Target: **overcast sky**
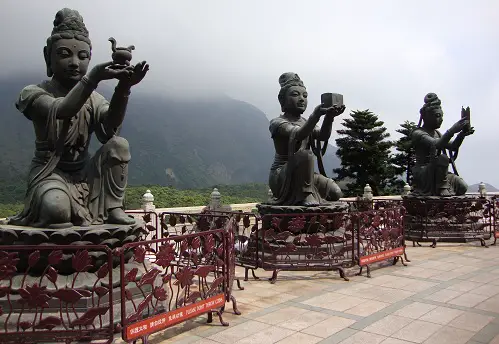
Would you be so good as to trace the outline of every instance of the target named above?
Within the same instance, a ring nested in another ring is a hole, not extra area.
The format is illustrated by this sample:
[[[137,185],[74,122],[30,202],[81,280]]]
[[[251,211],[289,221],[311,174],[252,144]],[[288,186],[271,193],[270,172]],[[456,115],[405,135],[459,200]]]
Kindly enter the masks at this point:
[[[375,1],[295,0],[140,0],[77,1],[3,0],[0,15],[0,40],[3,44],[1,77],[23,71],[44,72],[42,49],[51,31],[55,12],[64,7],[76,8],[83,16],[93,44],[93,64],[110,60],[110,36],[115,37],[119,46],[135,44],[134,61],[145,59],[151,64],[150,74],[141,86],[142,90],[161,93],[181,93],[187,95],[222,93],[256,105],[271,118],[279,115],[280,108],[277,99],[279,74],[290,71],[299,73],[309,91],[309,114],[324,92],[343,93],[347,111],[368,108],[380,117],[392,133],[404,119],[417,122],[424,95],[429,92],[436,92],[442,100],[445,114],[443,128],[447,129],[459,119],[461,106],[470,106],[475,135],[468,137],[463,144],[457,163],[459,172],[469,184],[485,180],[499,187],[499,156],[497,152],[499,123],[496,104],[499,98],[499,2],[495,0],[462,1],[458,0],[420,1],[380,0]],[[333,126],[340,127],[338,120]]]

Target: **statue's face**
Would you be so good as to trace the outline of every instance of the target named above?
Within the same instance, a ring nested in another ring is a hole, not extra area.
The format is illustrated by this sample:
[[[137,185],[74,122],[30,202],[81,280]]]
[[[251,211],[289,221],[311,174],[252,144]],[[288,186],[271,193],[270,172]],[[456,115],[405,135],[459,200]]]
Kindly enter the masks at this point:
[[[443,120],[443,111],[440,109],[435,109],[430,111],[429,111],[424,118],[425,126],[429,127],[433,129],[437,129],[441,127]]]
[[[55,79],[61,82],[70,84],[78,82],[87,72],[90,59],[90,46],[85,42],[74,38],[72,39],[60,39],[53,42],[51,52],[50,61],[50,65]]]
[[[308,102],[307,100],[308,94],[305,87],[299,86],[291,86],[286,93],[284,108],[285,112],[289,113],[298,114],[302,114],[306,110]]]

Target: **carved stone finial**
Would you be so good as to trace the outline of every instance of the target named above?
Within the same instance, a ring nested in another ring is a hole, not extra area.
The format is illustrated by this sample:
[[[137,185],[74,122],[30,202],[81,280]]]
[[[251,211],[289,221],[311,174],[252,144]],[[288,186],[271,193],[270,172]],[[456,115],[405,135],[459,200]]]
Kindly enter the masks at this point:
[[[485,183],[481,182],[480,183],[478,186],[478,191],[480,195],[480,197],[486,197],[487,193],[486,187]]]
[[[372,200],[373,198],[372,189],[369,184],[365,184],[367,185],[364,187],[364,191],[363,198],[367,200]]]

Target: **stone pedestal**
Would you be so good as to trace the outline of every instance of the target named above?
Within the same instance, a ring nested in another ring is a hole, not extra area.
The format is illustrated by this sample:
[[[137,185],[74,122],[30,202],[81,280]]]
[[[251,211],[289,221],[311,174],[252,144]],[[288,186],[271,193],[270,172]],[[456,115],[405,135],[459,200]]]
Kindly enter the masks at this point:
[[[74,245],[84,247],[90,245],[104,245],[112,249],[134,242],[139,240],[140,235],[144,225],[143,220],[137,220],[135,224],[131,225],[114,225],[110,224],[94,225],[83,227],[76,226],[64,229],[50,229],[8,225],[4,224],[0,225],[0,251],[4,245],[12,246],[39,245],[47,246],[60,245]],[[47,265],[47,260],[48,250],[41,251],[42,256],[39,260],[36,265],[30,268],[30,273],[35,275],[42,273]],[[70,259],[72,255],[63,255],[58,268],[58,273],[70,274],[74,272]],[[106,253],[97,251],[88,252],[94,260],[92,268],[96,270],[107,261]],[[17,273],[26,271],[28,264],[28,255],[19,250],[19,262],[17,266]],[[119,263],[116,258],[113,265],[115,266]]]

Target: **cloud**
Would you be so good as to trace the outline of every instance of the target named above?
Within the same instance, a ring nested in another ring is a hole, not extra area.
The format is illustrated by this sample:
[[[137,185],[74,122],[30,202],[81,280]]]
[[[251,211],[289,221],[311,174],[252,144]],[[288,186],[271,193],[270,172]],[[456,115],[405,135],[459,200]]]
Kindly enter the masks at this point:
[[[445,114],[444,129],[458,120],[461,106],[471,106],[476,134],[465,141],[457,163],[460,173],[471,184],[483,179],[499,186],[499,162],[494,151],[496,132],[499,122],[496,112],[496,100],[499,94],[499,53],[498,40],[499,2],[486,0],[475,3],[462,0],[423,1],[411,2],[393,0],[344,2],[325,0],[304,1],[284,0],[255,0],[246,2],[229,0],[147,1],[92,0],[72,2],[71,6],[80,11],[90,32],[94,48],[93,62],[110,59],[109,37],[114,36],[120,45],[135,44],[134,59],[147,60],[151,65],[151,71],[141,88],[155,92],[176,92],[188,95],[222,93],[251,103],[263,110],[270,118],[279,115],[277,79],[282,72],[293,71],[299,74],[308,88],[311,108],[320,100],[320,94],[327,91],[343,93],[349,110],[368,108],[380,116],[392,133],[405,119],[417,122],[424,94],[435,91],[442,98]],[[0,71],[0,76],[30,70],[43,70],[42,47],[52,28],[52,20],[57,10],[67,5],[66,0],[28,1],[3,0],[0,18],[0,40],[7,43],[2,58],[4,69]]]

